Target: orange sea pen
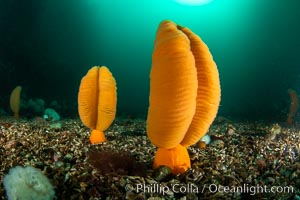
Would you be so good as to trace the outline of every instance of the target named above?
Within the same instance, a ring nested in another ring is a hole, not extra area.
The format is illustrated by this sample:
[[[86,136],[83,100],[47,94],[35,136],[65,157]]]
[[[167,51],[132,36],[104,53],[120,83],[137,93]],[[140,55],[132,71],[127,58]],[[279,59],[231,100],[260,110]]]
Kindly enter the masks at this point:
[[[79,90],[78,97],[78,109],[80,118],[84,125],[93,130],[92,131],[90,137],[90,143],[95,144],[106,141],[105,137],[104,132],[111,124],[115,118],[117,97],[116,86],[116,82],[112,74],[106,66],[99,67],[95,66],[90,69],[86,75],[82,78]]]
[[[156,36],[152,58],[152,67],[150,77],[150,89],[149,106],[147,122],[147,134],[151,142],[158,147],[153,164],[153,168],[163,165],[169,166],[174,174],[183,173],[190,167],[190,159],[186,147],[196,143],[207,131],[217,113],[220,100],[220,87],[218,71],[216,65],[208,48],[202,40],[188,28],[182,27],[177,25],[171,21],[165,20],[159,25]]]
[[[17,86],[16,89],[15,87],[11,93],[10,98],[10,107],[12,111],[14,114],[14,118],[17,119],[19,118],[20,102],[20,97],[22,88],[21,86]]]
[[[293,124],[293,120],[298,110],[299,105],[299,101],[297,92],[296,91],[292,89],[288,89],[288,93],[290,97],[290,105],[289,112],[287,118],[287,122],[289,125]]]

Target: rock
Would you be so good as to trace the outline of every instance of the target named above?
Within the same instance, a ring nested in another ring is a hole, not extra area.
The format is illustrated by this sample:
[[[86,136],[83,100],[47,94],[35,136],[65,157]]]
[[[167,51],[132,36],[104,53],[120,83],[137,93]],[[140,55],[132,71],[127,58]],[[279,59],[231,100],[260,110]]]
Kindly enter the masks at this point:
[[[162,166],[158,167],[158,168],[154,170],[153,174],[153,178],[157,181],[159,182],[166,179],[168,177],[172,175],[172,171],[170,167],[166,166]]]

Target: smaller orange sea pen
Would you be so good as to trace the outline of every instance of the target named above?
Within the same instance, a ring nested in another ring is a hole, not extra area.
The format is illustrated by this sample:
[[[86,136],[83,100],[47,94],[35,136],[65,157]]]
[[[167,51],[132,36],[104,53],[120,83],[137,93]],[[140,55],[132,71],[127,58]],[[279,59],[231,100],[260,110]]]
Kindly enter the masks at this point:
[[[289,112],[287,118],[287,122],[289,125],[293,124],[293,119],[295,116],[298,110],[299,105],[299,101],[297,92],[296,91],[292,89],[288,89],[288,91],[287,91],[290,97],[290,105]]]
[[[117,95],[116,88],[116,82],[112,74],[106,66],[99,67],[95,66],[90,69],[86,75],[82,78],[79,90],[78,97],[78,109],[80,118],[84,125],[93,130],[92,131],[90,137],[90,143],[95,144],[106,141],[105,137],[104,132],[111,124],[115,118],[116,108]]]
[[[17,119],[19,118],[20,102],[20,98],[22,87],[20,86],[16,86],[18,87],[14,88],[10,96],[10,107],[14,114],[14,118]]]

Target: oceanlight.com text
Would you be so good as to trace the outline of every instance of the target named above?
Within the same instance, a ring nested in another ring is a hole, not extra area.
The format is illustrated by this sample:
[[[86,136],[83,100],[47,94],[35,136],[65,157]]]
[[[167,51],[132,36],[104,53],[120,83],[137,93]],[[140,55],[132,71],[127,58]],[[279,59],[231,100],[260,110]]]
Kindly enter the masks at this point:
[[[267,186],[255,185],[253,186],[248,184],[244,184],[240,186],[225,186],[214,184],[205,184],[201,186],[194,184],[176,184],[168,185],[158,183],[154,184],[138,184],[134,186],[129,184],[126,185],[125,189],[128,191],[134,191],[138,193],[142,192],[145,193],[153,193],[160,194],[164,195],[170,192],[177,193],[202,193],[206,192],[213,193],[245,193],[253,195],[260,193],[293,193],[295,189],[291,186]]]

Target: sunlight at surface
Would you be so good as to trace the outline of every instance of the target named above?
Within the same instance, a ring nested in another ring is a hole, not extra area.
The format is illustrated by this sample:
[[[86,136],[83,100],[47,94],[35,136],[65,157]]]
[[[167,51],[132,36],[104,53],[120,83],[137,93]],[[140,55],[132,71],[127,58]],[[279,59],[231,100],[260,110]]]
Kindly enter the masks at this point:
[[[212,0],[174,0],[177,2],[183,4],[194,6],[198,6],[210,3]]]

